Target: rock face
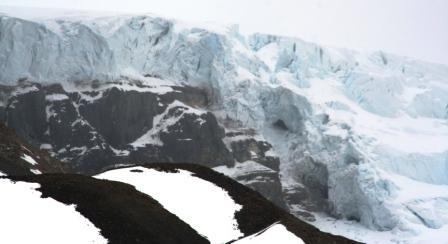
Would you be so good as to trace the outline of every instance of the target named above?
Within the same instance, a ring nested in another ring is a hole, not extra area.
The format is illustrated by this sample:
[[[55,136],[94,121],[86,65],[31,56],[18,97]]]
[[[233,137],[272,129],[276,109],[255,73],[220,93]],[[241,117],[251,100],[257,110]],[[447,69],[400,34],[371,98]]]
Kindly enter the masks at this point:
[[[45,173],[64,173],[66,170],[63,164],[57,160],[52,158],[47,152],[37,149],[16,135],[13,129],[8,128],[0,121],[0,175],[29,175]]]
[[[246,175],[235,175],[236,179],[257,190],[280,206],[286,208],[283,198],[281,184],[279,178],[279,158],[266,153],[272,148],[265,140],[254,140],[255,133],[243,140],[234,139],[246,135],[242,132],[228,132],[219,124],[214,114],[206,110],[208,103],[207,93],[199,89],[186,86],[161,85],[151,86],[128,80],[120,80],[84,90],[80,87],[76,90],[68,91],[59,84],[44,86],[33,83],[27,83],[14,87],[3,87],[1,91],[5,100],[6,107],[2,107],[4,113],[3,120],[20,135],[35,146],[46,150],[53,156],[64,162],[71,172],[94,174],[117,165],[156,162],[193,162],[210,167],[235,167],[235,163],[250,165],[253,161],[269,170],[256,171]]]
[[[269,196],[270,200],[282,207],[286,209],[287,207],[285,203],[278,172],[279,172],[279,159],[272,150],[272,146],[252,130],[234,129],[227,132],[224,141],[231,152],[237,163],[233,167],[221,166],[215,167],[214,169],[261,193],[265,196]]]

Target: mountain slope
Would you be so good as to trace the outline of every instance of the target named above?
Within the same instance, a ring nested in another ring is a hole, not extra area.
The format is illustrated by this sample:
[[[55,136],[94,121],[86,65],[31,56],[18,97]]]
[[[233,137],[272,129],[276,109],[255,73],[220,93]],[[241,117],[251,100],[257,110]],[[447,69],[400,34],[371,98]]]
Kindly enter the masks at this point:
[[[0,213],[2,217],[0,221],[0,225],[2,232],[0,239],[3,243],[107,243],[107,240],[101,236],[98,229],[87,219],[75,210],[75,206],[68,206],[49,198],[40,198],[41,194],[37,189],[40,185],[34,183],[16,182],[0,178],[0,192],[2,200],[0,204]]]
[[[239,230],[246,236],[254,234],[278,222],[285,226],[289,231],[299,237],[306,243],[338,243],[353,242],[346,239],[321,232],[312,226],[303,222],[297,220],[294,216],[290,214],[268,201],[258,193],[223,175],[208,168],[194,164],[180,164],[176,163],[162,164],[153,163],[140,167],[125,168],[112,170],[101,174],[95,177],[102,179],[106,179],[128,183],[135,186],[137,190],[150,194],[157,199],[157,194],[162,193],[153,188],[161,188],[163,193],[170,192],[167,194],[182,195],[184,187],[189,188],[188,183],[184,186],[171,178],[167,180],[173,184],[173,188],[165,188],[166,184],[161,186],[157,186],[151,181],[157,181],[158,177],[153,174],[156,170],[175,177],[180,177],[187,172],[192,176],[212,183],[219,188],[224,189],[235,203],[240,205],[240,209],[235,211],[235,218]],[[195,192],[198,191],[193,200],[206,203],[211,200],[206,198],[212,195],[202,196],[201,188],[192,188],[188,190]],[[204,208],[205,213],[211,214],[211,216],[196,216],[196,218],[205,218],[203,223],[208,223],[207,218],[216,219],[223,213],[209,212]],[[167,199],[161,196],[159,201],[166,207],[165,204],[173,204],[174,199]],[[214,208],[218,208],[226,212],[228,208],[220,206],[226,202],[222,198],[217,206],[212,204]],[[189,211],[185,211],[187,215],[196,213],[191,208]],[[138,179],[129,176],[129,175],[141,174]],[[181,203],[177,209],[181,209],[184,203]],[[190,206],[187,200],[184,206]],[[211,233],[220,234],[212,230]],[[217,221],[222,223],[227,221]],[[202,210],[198,207],[199,212]],[[175,205],[172,209],[176,209]],[[218,228],[222,230],[225,228]]]
[[[357,243],[347,239],[322,232],[308,224],[297,219],[267,200],[258,193],[213,170],[197,164],[152,163],[147,165],[122,167],[105,171],[94,177],[72,174],[53,173],[35,175],[28,171],[10,171],[8,176],[0,174],[0,216],[1,241],[13,244],[33,242],[44,243],[227,243],[234,241],[262,243],[272,238],[295,243],[320,243]],[[24,146],[12,130],[1,125],[0,135],[2,145]],[[8,151],[0,153],[1,157],[8,156]],[[13,166],[21,163],[9,161]],[[35,162],[29,155],[27,160]],[[47,155],[46,161],[52,159]]]
[[[0,36],[0,80],[3,84],[16,85],[17,81],[31,80],[41,83],[61,83],[65,90],[81,90],[77,83],[100,84],[131,77],[144,82],[144,75],[153,76],[180,86],[185,85],[199,87],[206,92],[208,103],[204,110],[211,112],[231,136],[234,131],[255,131],[255,137],[264,138],[274,149],[261,153],[278,156],[281,186],[290,212],[312,220],[320,216],[314,213],[322,211],[335,217],[354,220],[373,230],[387,231],[379,243],[405,239],[412,243],[414,237],[446,233],[447,214],[448,144],[447,108],[448,102],[448,68],[442,65],[432,64],[379,52],[365,54],[348,50],[324,47],[297,39],[260,34],[244,36],[234,28],[206,28],[177,21],[148,16],[78,17],[29,21],[3,16],[0,20],[2,30],[9,35]],[[230,170],[214,165],[223,172],[250,168],[260,174],[259,167],[242,167],[231,162],[223,164]],[[154,127],[149,125],[137,133],[141,136],[151,134]],[[24,33],[34,33],[39,42],[29,40]],[[355,232],[352,237],[367,241],[365,235]],[[263,182],[269,181],[265,170],[259,175]],[[2,107],[11,109],[7,94]],[[153,137],[142,137],[143,143],[153,143]],[[182,134],[173,134],[175,139],[185,139]],[[234,159],[241,156],[238,152],[232,151]],[[23,127],[16,123],[7,123],[11,126]],[[136,136],[129,132],[123,138]],[[240,181],[250,182],[254,177],[248,180],[243,177]],[[176,152],[181,158],[188,154]],[[143,158],[152,157],[146,153]],[[43,47],[56,47],[48,50]]]
[[[44,151],[36,149],[31,145],[27,143],[16,135],[14,131],[0,122],[0,174],[5,175],[25,175],[47,173],[63,172],[66,170],[64,165],[59,161],[54,159]]]
[[[322,232],[308,224],[300,221],[271,203],[254,191],[247,188],[222,175],[202,166],[189,164],[149,164],[151,165],[116,169],[107,171],[96,177],[110,179],[115,181],[101,180],[86,176],[66,174],[48,174],[28,176],[12,176],[0,179],[0,187],[10,184],[10,180],[22,185],[33,185],[33,190],[42,192],[42,201],[48,199],[68,205],[76,205],[75,209],[100,230],[102,236],[110,243],[209,243],[222,243],[257,233],[270,226],[276,224],[269,232],[278,238],[278,234],[285,232],[289,233],[284,241],[293,240],[295,244],[300,238],[307,243],[356,243],[347,239]],[[222,216],[224,196],[220,192],[227,192],[239,208],[232,210],[230,217],[235,223],[222,222],[217,216]],[[202,233],[202,238],[197,232],[201,233],[201,228],[196,225],[200,219],[207,220],[205,224],[218,229],[213,232]],[[160,192],[172,200],[180,201],[180,208],[175,209],[169,206],[170,202],[163,201]],[[0,221],[3,230],[13,233],[17,233],[17,226]],[[201,207],[203,212],[195,211],[195,206],[187,204],[190,197],[198,203],[202,203]],[[171,181],[174,177],[184,177],[190,184],[180,181],[164,182],[163,178],[168,177]],[[236,236],[224,237],[226,227],[234,228]],[[142,189],[142,184],[160,190],[149,194]],[[208,204],[217,193],[219,196],[219,205]],[[45,229],[51,224],[42,219],[38,223]],[[24,204],[24,208],[42,211],[46,209],[37,209],[33,206]],[[116,176],[121,176],[121,181],[134,183],[130,185],[117,182]],[[20,243],[20,238],[8,239],[8,243]],[[20,219],[27,218],[21,213],[17,211],[15,218]],[[188,214],[194,214],[191,219],[186,218],[178,210]],[[49,237],[39,236],[39,240],[48,243]],[[0,205],[0,211],[6,211],[4,200]],[[76,234],[82,236],[86,234],[83,230],[77,230]],[[279,225],[285,226],[287,230],[279,229]],[[200,192],[196,195],[189,195],[194,192]],[[2,191],[5,197],[8,191]],[[190,172],[184,176],[183,172]],[[209,185],[205,189],[203,184]]]
[[[9,177],[14,181],[39,183],[38,191],[42,192],[42,197],[48,199],[54,199],[59,202],[69,205],[74,204],[78,212],[84,216],[98,228],[108,243],[209,243],[196,232],[196,231],[166,210],[156,201],[148,196],[140,194],[133,187],[124,184],[107,182],[93,179],[87,176],[73,175],[45,175],[22,177]],[[19,230],[2,222],[2,229],[17,234]],[[48,244],[49,237],[41,236],[40,240],[33,240]],[[39,224],[46,228],[50,227],[45,219],[41,219]],[[21,243],[20,238],[8,240],[8,243]],[[81,236],[86,234],[81,230],[75,229],[76,235]],[[17,212],[17,218],[25,221],[26,217]],[[31,204],[24,208],[35,208]],[[66,242],[68,240],[60,240],[56,243]],[[6,210],[1,202],[2,211]],[[46,209],[37,209],[34,211],[43,211]],[[53,216],[49,212],[47,216]]]

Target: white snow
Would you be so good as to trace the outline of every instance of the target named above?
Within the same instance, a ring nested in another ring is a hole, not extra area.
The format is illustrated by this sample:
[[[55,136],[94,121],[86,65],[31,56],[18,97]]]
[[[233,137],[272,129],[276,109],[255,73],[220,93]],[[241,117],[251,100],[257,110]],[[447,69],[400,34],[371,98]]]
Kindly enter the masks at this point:
[[[21,157],[22,159],[26,161],[32,165],[37,165],[38,163],[30,156],[26,154],[23,154]]]
[[[122,150],[116,149],[112,147],[110,147],[115,154],[115,155],[120,156],[127,156],[131,153],[127,150]]]
[[[272,149],[271,149],[267,151],[266,150],[265,155],[267,157],[278,157],[278,154]]]
[[[6,174],[0,171],[0,176],[6,176]]]
[[[40,171],[36,169],[30,169],[30,171],[34,174],[39,175],[37,174],[42,174],[41,171]]]
[[[52,145],[50,144],[41,144],[40,147],[41,150],[51,150],[52,149]]]
[[[271,71],[275,71],[278,58],[279,47],[278,46],[276,43],[271,43],[258,50],[257,55],[269,68]]]
[[[166,209],[177,216],[192,227],[200,234],[204,236],[212,243],[225,243],[237,239],[243,235],[239,230],[233,214],[241,209],[241,205],[236,204],[226,191],[219,187],[209,182],[194,176],[189,171],[181,170],[177,173],[171,173],[159,171],[142,167],[128,168],[113,170],[94,176],[97,178],[123,182],[135,186],[137,190],[149,195],[156,200]],[[143,172],[133,172],[130,170],[139,170]]]
[[[40,90],[35,86],[24,86],[26,87],[22,87],[15,90],[12,95],[14,96],[18,96],[24,94]]]
[[[78,93],[83,101],[90,103],[103,97],[104,92],[113,88],[116,88],[122,91],[127,91],[146,92],[155,93],[161,95],[171,92],[176,92],[172,87],[175,83],[171,81],[152,77],[145,77],[142,75],[130,74],[128,69],[123,71],[123,75],[118,78],[114,79],[113,78],[114,82],[103,83],[99,83],[97,88],[92,88],[90,83],[81,84],[76,85],[69,83],[63,83],[64,89],[69,92],[78,92]],[[90,94],[92,92],[96,93]]]
[[[0,242],[11,244],[34,243],[41,243],[56,244],[65,243],[70,244],[91,243],[100,244],[109,242],[105,238],[100,235],[100,230],[93,225],[89,220],[76,211],[75,206],[65,205],[50,198],[41,199],[41,193],[36,190],[41,185],[34,183],[13,182],[7,179],[0,179],[0,193],[1,197],[0,206],[0,227],[1,231]]]
[[[212,169],[236,180],[240,183],[244,185],[249,185],[262,182],[273,181],[268,177],[263,176],[263,173],[268,174],[273,174],[277,173],[277,172],[263,165],[251,160],[249,160],[242,162],[236,162],[233,167],[223,166],[217,166]],[[251,176],[262,173],[254,177],[250,177],[249,179],[245,179],[245,177],[240,176]]]
[[[150,78],[144,77],[143,76],[138,79],[144,81],[143,86],[138,85],[123,79],[122,81],[121,79],[119,84],[109,84],[102,86],[101,86],[99,90],[104,90],[109,89],[113,87],[117,88],[123,91],[129,91],[148,92],[155,93],[161,95],[175,91],[169,86],[173,84],[170,82],[155,78],[149,77]]]
[[[236,162],[234,167],[222,166],[218,166],[212,169],[232,178],[236,178],[236,177],[253,173],[258,173],[262,172],[275,173],[275,171],[254,161],[248,160],[249,161],[241,162]]]
[[[314,214],[316,221],[310,223],[318,228],[322,231],[337,235],[342,235],[346,237],[360,242],[364,242],[368,244],[400,243],[400,240],[403,244],[405,237],[397,237],[396,232],[395,234],[390,231],[383,231],[381,232],[369,229],[359,223],[355,221],[343,220],[337,220],[331,217],[321,214]]]
[[[395,174],[383,172],[382,178],[388,179],[394,182],[394,183],[399,190],[397,191],[393,201],[397,203],[404,203],[409,202],[413,200],[420,200],[420,201],[437,198],[446,198],[448,201],[448,185],[435,185],[431,184],[410,179],[410,178]]]
[[[49,95],[46,95],[46,100],[51,102],[58,101],[68,100],[70,98],[65,94],[53,94]]]
[[[284,225],[277,223],[257,233],[234,242],[234,244],[271,244],[275,243],[290,244],[305,244],[300,238],[288,231]]]
[[[337,220],[331,217],[326,216],[322,214],[315,214],[316,220],[315,222],[310,222],[310,224],[314,225],[322,231],[337,235],[341,235],[354,240],[368,244],[384,244],[388,243],[401,244],[424,244],[428,243],[441,244],[446,244],[448,227],[446,225],[440,228],[436,229],[427,228],[420,225],[416,225],[412,226],[413,233],[406,230],[378,231],[366,228],[366,227],[355,221],[344,220]]]
[[[50,104],[46,106],[46,116],[48,122],[51,118],[58,116],[57,115],[53,108],[53,104]],[[48,132],[50,131],[48,130],[47,130]]]
[[[81,147],[72,147],[68,150],[71,151],[76,151],[81,155],[85,154],[87,151],[87,146],[83,146]]]

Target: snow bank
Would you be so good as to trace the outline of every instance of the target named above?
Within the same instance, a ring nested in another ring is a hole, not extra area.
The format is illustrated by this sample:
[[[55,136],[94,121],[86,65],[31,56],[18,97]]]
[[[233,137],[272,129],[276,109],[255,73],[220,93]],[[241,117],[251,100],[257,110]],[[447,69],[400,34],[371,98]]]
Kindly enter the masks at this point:
[[[193,176],[191,172],[183,170],[175,173],[158,171],[154,169],[149,169],[141,167],[128,168],[113,170],[95,176],[95,178],[123,182],[135,186],[137,190],[149,195],[160,203],[166,209],[177,216],[192,227],[200,234],[206,237],[212,243],[225,243],[237,239],[243,235],[238,228],[237,222],[234,218],[234,214],[241,209],[241,205],[236,204],[226,191],[219,187],[209,182],[197,177]]]
[[[73,244],[85,243],[100,244],[109,242],[100,235],[100,230],[95,227],[91,222],[76,211],[74,206],[65,205],[50,198],[41,199],[41,193],[36,190],[40,184],[17,182],[15,183],[6,179],[0,179],[0,193],[1,197],[0,206],[0,230],[1,228],[0,242],[12,244],[33,243],[39,243],[58,244],[62,243]]]

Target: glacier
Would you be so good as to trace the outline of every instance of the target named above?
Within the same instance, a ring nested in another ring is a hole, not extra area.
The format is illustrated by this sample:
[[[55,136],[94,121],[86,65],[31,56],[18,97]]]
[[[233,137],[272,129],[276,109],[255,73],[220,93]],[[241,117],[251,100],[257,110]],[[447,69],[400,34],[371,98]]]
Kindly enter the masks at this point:
[[[138,79],[145,75],[179,84],[187,84],[205,89],[211,99],[210,109],[228,129],[242,127],[253,128],[274,147],[274,151],[280,158],[281,182],[290,211],[301,218],[303,212],[308,212],[307,219],[318,227],[362,241],[375,243],[365,232],[382,234],[371,238],[381,238],[380,243],[395,242],[416,243],[421,236],[439,235],[448,239],[448,194],[448,66],[424,62],[379,51],[370,53],[323,46],[295,38],[260,34],[241,34],[236,26],[217,26],[186,22],[149,15],[95,16],[75,16],[54,18],[24,19],[0,14],[0,84],[11,85],[28,80],[43,83],[59,83],[74,90],[79,82],[99,82],[127,77]],[[347,221],[355,221],[358,231],[339,232]],[[322,213],[332,218],[323,218]]]

